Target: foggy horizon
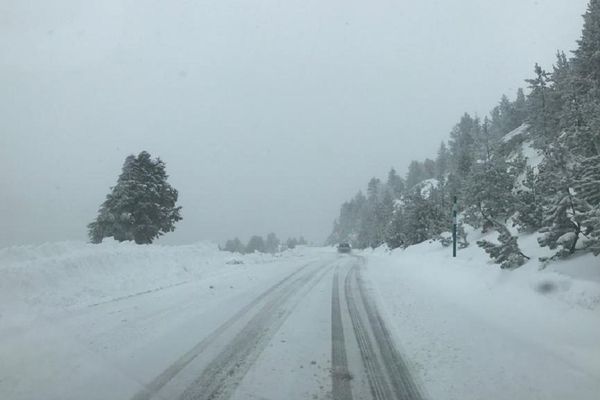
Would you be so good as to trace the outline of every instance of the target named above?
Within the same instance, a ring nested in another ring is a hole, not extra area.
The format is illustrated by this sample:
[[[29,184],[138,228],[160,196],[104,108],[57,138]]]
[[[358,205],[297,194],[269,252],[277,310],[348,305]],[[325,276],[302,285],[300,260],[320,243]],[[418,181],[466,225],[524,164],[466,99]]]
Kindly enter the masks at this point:
[[[511,98],[532,74],[535,62],[550,70],[558,49],[570,54],[580,36],[587,0],[524,1],[512,0],[494,5],[471,0],[452,5],[437,1],[364,4],[357,2],[292,2],[282,6],[274,1],[221,3],[107,1],[94,5],[72,0],[63,0],[52,3],[23,4],[11,1],[0,6],[1,95],[0,148],[2,186],[0,246],[63,240],[87,240],[87,227],[117,179],[126,156],[145,150],[164,161],[171,185],[178,190],[183,219],[157,243],[191,243],[205,239],[218,242],[274,232],[282,239],[301,236],[312,242],[322,242],[329,233],[340,205],[364,187],[372,176],[384,179],[391,166],[404,176],[410,161],[432,158],[464,111],[484,117],[505,93]]]

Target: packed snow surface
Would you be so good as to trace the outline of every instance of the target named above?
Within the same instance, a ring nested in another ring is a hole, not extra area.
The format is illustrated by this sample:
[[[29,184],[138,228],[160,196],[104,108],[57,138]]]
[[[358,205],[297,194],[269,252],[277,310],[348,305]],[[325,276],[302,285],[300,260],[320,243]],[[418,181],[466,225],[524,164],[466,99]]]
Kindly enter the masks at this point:
[[[341,316],[351,372],[361,358],[352,344],[352,326],[347,309],[352,293],[344,292],[344,275],[357,266],[413,377],[429,399],[597,399],[600,392],[600,266],[597,257],[585,256],[541,268],[535,258],[547,251],[538,247],[533,236],[521,236],[519,245],[533,260],[516,271],[502,271],[474,244],[479,234],[469,231],[470,246],[453,259],[439,243],[427,243],[391,252],[381,249],[339,256],[332,248],[299,248],[275,255],[232,255],[205,243],[186,246],[141,246],[110,242],[97,245],[70,242],[0,249],[0,399],[136,399],[144,388],[155,388],[156,398],[177,398],[175,382],[191,384],[214,357],[224,356],[218,350],[239,342],[239,352],[248,351],[247,364],[230,370],[237,383],[228,387],[234,399],[258,398],[275,399],[331,398],[332,285],[339,277]],[[370,396],[366,377],[354,371],[350,386],[366,399]],[[261,349],[256,351],[243,333],[252,328],[269,334],[257,342]],[[245,313],[244,309],[268,292],[262,311]],[[223,332],[215,335],[215,329],[239,314]],[[212,337],[212,345],[199,351],[199,341]],[[290,288],[271,291],[285,278]],[[231,362],[242,354],[233,353],[224,361]],[[263,320],[270,324],[253,326]]]

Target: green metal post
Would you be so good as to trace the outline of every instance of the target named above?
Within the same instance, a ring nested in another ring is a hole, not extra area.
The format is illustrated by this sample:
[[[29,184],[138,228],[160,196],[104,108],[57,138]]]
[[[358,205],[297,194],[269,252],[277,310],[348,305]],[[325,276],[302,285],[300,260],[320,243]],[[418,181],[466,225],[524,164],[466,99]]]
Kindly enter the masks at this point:
[[[453,203],[453,229],[452,233],[453,237],[453,257],[457,257],[457,196],[454,196]]]

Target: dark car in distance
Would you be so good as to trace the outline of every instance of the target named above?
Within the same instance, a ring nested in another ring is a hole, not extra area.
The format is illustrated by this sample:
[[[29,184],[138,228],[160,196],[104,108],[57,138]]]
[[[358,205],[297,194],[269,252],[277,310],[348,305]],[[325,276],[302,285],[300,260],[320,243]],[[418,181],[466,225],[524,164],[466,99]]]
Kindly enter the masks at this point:
[[[349,243],[340,243],[339,245],[338,243],[337,249],[339,253],[350,253],[351,251],[351,247]]]

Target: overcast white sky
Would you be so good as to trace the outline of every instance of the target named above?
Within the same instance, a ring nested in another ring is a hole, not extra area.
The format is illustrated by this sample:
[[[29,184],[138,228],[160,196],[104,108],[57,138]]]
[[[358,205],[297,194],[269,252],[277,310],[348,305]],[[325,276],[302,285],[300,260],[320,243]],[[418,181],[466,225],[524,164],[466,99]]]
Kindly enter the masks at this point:
[[[115,182],[126,155],[144,150],[165,160],[172,185],[179,190],[184,220],[161,242],[187,243],[205,239],[220,241],[237,235],[244,239],[252,234],[305,235],[309,240],[320,241],[327,237],[340,204],[366,185],[370,176],[384,177],[392,165],[403,175],[410,160],[434,156],[438,146],[464,111],[485,115],[504,93],[511,95],[530,77],[536,60],[549,69],[557,49],[572,50],[580,33],[587,0],[375,0],[147,1],[0,0],[0,246],[69,239],[86,240],[86,224],[94,219],[99,205]]]

